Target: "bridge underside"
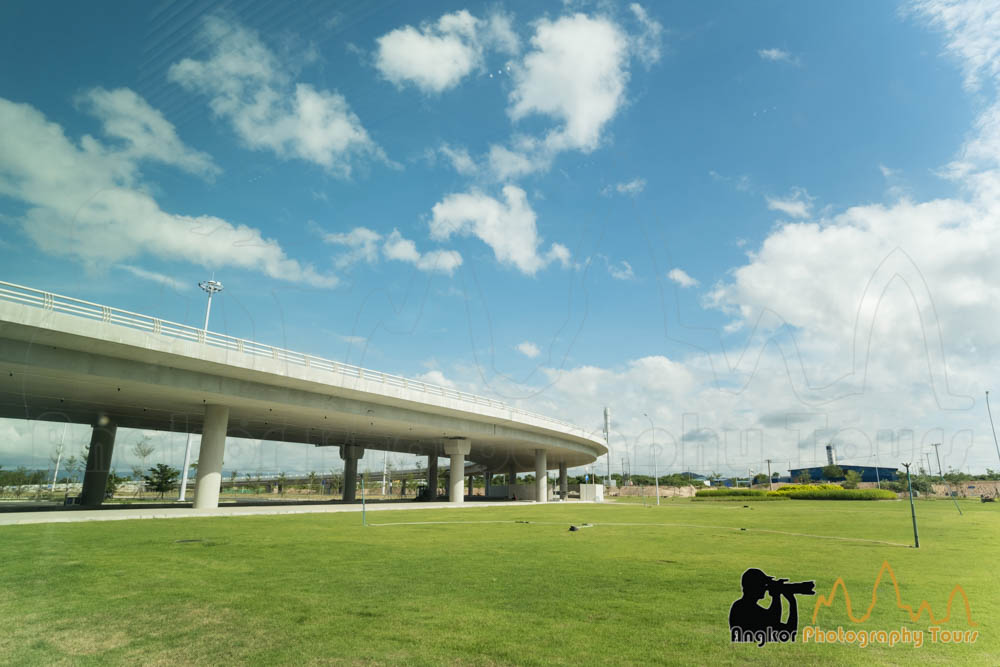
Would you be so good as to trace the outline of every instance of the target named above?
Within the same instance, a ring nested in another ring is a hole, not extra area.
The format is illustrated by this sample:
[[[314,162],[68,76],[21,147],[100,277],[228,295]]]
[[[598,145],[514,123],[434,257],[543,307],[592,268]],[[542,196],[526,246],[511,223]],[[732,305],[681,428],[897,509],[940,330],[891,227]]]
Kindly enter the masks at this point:
[[[0,321],[0,417],[95,425],[94,443],[114,443],[114,428],[122,427],[203,434],[199,470],[199,488],[205,463],[217,457],[219,469],[209,474],[220,474],[226,437],[339,447],[347,470],[367,448],[435,457],[450,456],[453,470],[462,471],[466,460],[480,465],[489,473],[545,472],[549,467],[561,469],[592,463],[604,450],[592,438],[560,432],[511,417],[496,409],[419,402],[402,391],[393,396],[317,380],[318,374],[266,364],[228,353],[218,359],[130,345],[121,340],[100,340]],[[93,464],[101,466],[107,452],[97,453]],[[100,435],[100,423],[112,425]]]

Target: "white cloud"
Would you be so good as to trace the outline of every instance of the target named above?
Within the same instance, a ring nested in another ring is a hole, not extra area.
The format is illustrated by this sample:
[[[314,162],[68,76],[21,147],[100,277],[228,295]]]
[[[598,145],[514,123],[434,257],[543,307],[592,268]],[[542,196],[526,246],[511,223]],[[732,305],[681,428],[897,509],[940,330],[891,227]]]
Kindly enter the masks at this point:
[[[186,89],[209,97],[211,108],[215,115],[230,122],[238,136],[252,149],[267,149],[284,158],[295,158],[314,163],[339,176],[350,176],[353,161],[360,158],[385,159],[381,150],[370,137],[341,94],[317,89],[308,84],[293,82],[290,73],[261,41],[257,33],[238,25],[232,25],[217,17],[207,17],[203,23],[202,37],[212,50],[205,61],[186,58],[170,67],[167,78]]]
[[[520,342],[516,347],[517,351],[529,358],[537,358],[541,353],[539,348],[535,343],[528,341]]]
[[[155,149],[140,148],[142,141],[130,142],[118,151],[85,134],[77,145],[66,137],[61,126],[50,122],[32,106],[0,100],[0,193],[28,205],[19,222],[25,234],[47,253],[77,259],[94,268],[146,255],[173,260],[180,260],[214,268],[228,266],[257,271],[277,279],[326,287],[336,285],[337,278],[316,272],[312,266],[290,259],[275,240],[264,238],[259,230],[208,215],[192,216],[168,213],[162,210],[138,178],[140,157],[163,161],[164,154],[150,155]],[[174,145],[172,157],[197,155],[193,151]],[[119,125],[115,131],[121,136],[128,132]],[[145,109],[145,101],[135,107]]]
[[[147,270],[130,265],[121,264],[116,267],[128,272],[136,277],[158,283],[178,291],[184,291],[190,288],[190,284],[170,277],[160,273]]]
[[[422,271],[444,273],[450,275],[462,264],[462,256],[455,250],[434,250],[423,254],[418,251],[414,242],[404,238],[398,230],[394,229],[392,233],[387,237],[383,246],[383,253],[387,259],[404,262],[412,264]]]
[[[417,375],[415,379],[422,381],[426,383],[451,389],[455,389],[457,387],[456,383],[450,380],[439,370],[430,370],[422,374]]]
[[[382,238],[380,234],[370,229],[363,227],[357,227],[349,232],[343,233],[334,233],[320,232],[325,243],[346,247],[348,251],[335,258],[335,264],[338,268],[343,269],[359,262],[374,263],[378,260],[378,245]]]
[[[122,157],[131,160],[150,160],[173,166],[206,177],[214,176],[221,172],[208,154],[186,147],[177,135],[174,126],[140,96],[130,89],[122,88],[111,91],[96,87],[80,96],[80,101],[87,111],[102,121],[105,135],[123,140],[125,147],[120,153]]]
[[[632,40],[632,48],[638,59],[647,67],[659,61],[661,57],[661,44],[663,28],[661,24],[650,17],[646,10],[640,4],[632,3],[629,8],[641,26],[641,30]]]
[[[629,196],[634,196],[644,191],[645,187],[647,183],[645,179],[638,177],[630,181],[618,183],[612,186],[607,186],[602,190],[602,194],[607,195],[612,193],[612,191]]]
[[[478,191],[448,195],[433,207],[430,225],[431,237],[437,240],[446,240],[454,234],[465,236],[476,236],[492,248],[496,258],[500,263],[514,266],[525,274],[532,275],[552,261],[557,260],[566,265],[569,260],[569,250],[559,244],[554,244],[545,256],[539,254],[540,239],[537,232],[536,215],[527,200],[524,190],[509,184],[502,189],[504,201],[500,201]]]
[[[544,141],[547,148],[554,150],[578,149],[588,153],[598,146],[602,129],[623,104],[627,79],[628,37],[619,26],[605,18],[577,14],[552,21],[545,19],[538,21],[535,34],[531,40],[533,49],[513,71],[515,86],[511,92],[509,113],[514,121],[536,114],[551,117],[563,124],[549,132]]]
[[[784,50],[778,48],[758,49],[758,54],[761,59],[773,62],[779,62],[796,63],[797,59],[792,56],[792,54]]]
[[[768,209],[778,211],[790,217],[800,218],[804,218],[810,215],[812,207],[812,199],[804,189],[800,188],[795,188],[789,196],[784,198],[770,197],[766,197],[766,200]]]
[[[699,281],[693,278],[682,269],[675,267],[668,272],[667,276],[669,279],[682,287],[689,288],[699,285]]]
[[[465,9],[457,12],[443,15],[434,24],[424,24],[417,28],[408,25],[392,31],[376,39],[375,66],[387,80],[400,87],[410,83],[427,93],[440,93],[456,86],[471,72],[483,69],[485,50],[492,49],[513,55],[519,50],[518,39],[511,26],[509,17],[497,13],[485,20],[476,18]]]
[[[957,58],[965,73],[965,87],[971,91],[979,90],[984,78],[1000,81],[1000,7],[994,2],[957,2],[953,0],[914,0],[909,5],[916,13],[925,17],[934,26],[944,31],[947,51]]]
[[[462,175],[471,175],[477,172],[477,168],[475,162],[470,155],[467,149],[460,147],[453,147],[447,144],[443,144],[438,151],[449,160],[456,172]]]
[[[635,275],[632,267],[629,262],[622,260],[618,265],[608,263],[608,269],[609,273],[613,279],[626,281],[635,279]]]

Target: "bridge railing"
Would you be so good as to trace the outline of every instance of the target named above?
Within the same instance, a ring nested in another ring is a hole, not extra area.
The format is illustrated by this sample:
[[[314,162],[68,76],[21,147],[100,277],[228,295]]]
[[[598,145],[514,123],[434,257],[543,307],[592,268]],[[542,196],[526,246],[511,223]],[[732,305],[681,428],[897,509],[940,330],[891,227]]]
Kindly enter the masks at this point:
[[[24,304],[48,310],[126,327],[165,337],[188,341],[258,357],[268,358],[285,363],[317,369],[356,379],[458,400],[509,412],[511,416],[520,415],[547,422],[585,434],[581,428],[571,423],[519,408],[495,399],[484,397],[450,388],[347,364],[198,328],[116,308],[7,282],[0,280],[0,300]]]

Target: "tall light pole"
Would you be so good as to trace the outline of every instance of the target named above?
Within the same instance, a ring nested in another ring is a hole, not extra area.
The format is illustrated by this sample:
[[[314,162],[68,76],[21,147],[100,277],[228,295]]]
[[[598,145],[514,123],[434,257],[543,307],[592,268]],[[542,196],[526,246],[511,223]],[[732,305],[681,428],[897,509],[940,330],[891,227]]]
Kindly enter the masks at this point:
[[[181,482],[178,501],[185,502],[191,455],[191,447],[192,435],[189,430],[187,435]],[[199,282],[199,287],[208,293],[208,299],[205,316],[203,331],[207,334],[209,319],[213,294],[223,291],[223,284],[217,280],[211,280]]]
[[[772,461],[771,459],[767,459],[768,475],[769,490],[773,490],[773,483],[770,465]]]
[[[912,518],[915,548],[919,548],[919,540],[918,531],[912,492],[912,486],[910,476],[910,467],[911,463],[901,463],[906,469],[909,499],[911,510],[911,514]]]
[[[656,503],[658,507],[660,504],[660,498],[658,490],[658,475],[655,442],[655,427],[651,418],[645,413],[642,414],[649,420],[651,427],[651,450],[653,454],[654,482],[656,497]]]
[[[223,285],[219,282],[213,279],[211,280],[199,282],[199,287],[208,293],[208,299],[203,330],[207,331],[211,307],[212,298],[215,293],[223,291]]]

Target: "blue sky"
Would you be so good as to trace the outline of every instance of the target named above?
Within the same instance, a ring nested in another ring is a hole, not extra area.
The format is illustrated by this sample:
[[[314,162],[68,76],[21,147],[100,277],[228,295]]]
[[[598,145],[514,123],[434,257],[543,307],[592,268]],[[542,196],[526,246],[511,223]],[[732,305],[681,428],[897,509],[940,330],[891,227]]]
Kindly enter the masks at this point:
[[[690,3],[674,6],[621,3],[426,3],[333,8],[327,3],[66,6],[57,13],[33,3],[9,2],[0,9],[0,57],[18,65],[0,71],[0,279],[197,325],[205,304],[196,282],[213,275],[227,286],[213,307],[211,329],[502,398],[597,429],[604,404],[616,414],[615,448],[650,466],[649,442],[662,440],[664,467],[678,467],[684,447],[686,467],[730,472],[768,457],[811,464],[830,440],[863,463],[879,456],[915,458],[933,442],[946,442],[947,467],[997,467],[982,398],[999,340],[989,324],[998,304],[991,251],[997,235],[999,24],[996,6],[930,1],[913,3]],[[24,425],[10,422],[0,463],[47,458]],[[860,321],[868,332],[860,348],[855,335]],[[296,449],[284,465],[303,467]]]

